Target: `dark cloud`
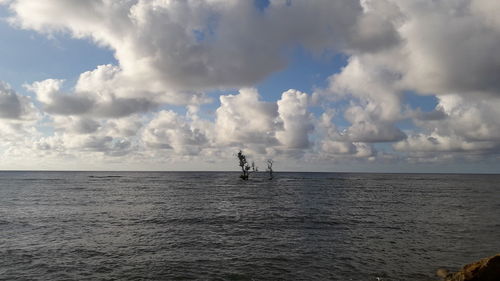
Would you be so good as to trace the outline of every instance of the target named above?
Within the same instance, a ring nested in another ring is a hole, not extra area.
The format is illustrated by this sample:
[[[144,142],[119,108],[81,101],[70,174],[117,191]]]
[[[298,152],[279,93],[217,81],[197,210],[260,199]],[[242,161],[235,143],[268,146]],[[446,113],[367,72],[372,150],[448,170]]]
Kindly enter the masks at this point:
[[[96,92],[75,92],[68,94],[62,93],[61,88],[64,81],[60,80],[48,79],[46,81],[36,82],[26,87],[36,93],[38,99],[42,104],[45,111],[55,115],[78,116],[86,116],[104,118],[116,118],[125,117],[137,113],[142,113],[150,111],[158,107],[158,104],[146,98],[127,98],[115,97],[113,92],[102,93]]]
[[[1,81],[0,82],[0,118],[5,119],[20,120],[25,119],[29,119],[34,118],[35,109],[31,102],[27,97],[19,95],[7,84]]]
[[[152,110],[157,108],[159,106],[157,104],[151,101],[146,99],[122,98],[117,98],[108,102],[102,103],[97,103],[90,113],[90,115],[98,117],[111,118],[116,118],[128,116],[137,113],[144,113]]]
[[[44,110],[49,113],[53,114],[64,115],[80,115],[88,113],[95,105],[94,101],[86,97],[72,96],[64,95],[60,94],[52,100],[52,103],[44,104]]]
[[[74,129],[77,133],[84,134],[88,134],[96,132],[100,126],[100,123],[94,120],[86,118],[82,118],[77,121],[74,127]]]

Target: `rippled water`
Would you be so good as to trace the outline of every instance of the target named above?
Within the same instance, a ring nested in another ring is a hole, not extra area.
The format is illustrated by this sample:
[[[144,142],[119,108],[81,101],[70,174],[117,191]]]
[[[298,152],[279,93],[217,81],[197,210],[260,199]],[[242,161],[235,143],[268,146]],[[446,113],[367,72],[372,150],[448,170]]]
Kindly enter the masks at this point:
[[[299,173],[280,173],[271,182],[262,173],[247,181],[240,180],[237,173],[222,173],[70,172],[0,172],[0,280],[299,280],[389,280],[434,280],[434,271],[440,266],[456,268],[473,260],[500,252],[499,175],[414,175]]]

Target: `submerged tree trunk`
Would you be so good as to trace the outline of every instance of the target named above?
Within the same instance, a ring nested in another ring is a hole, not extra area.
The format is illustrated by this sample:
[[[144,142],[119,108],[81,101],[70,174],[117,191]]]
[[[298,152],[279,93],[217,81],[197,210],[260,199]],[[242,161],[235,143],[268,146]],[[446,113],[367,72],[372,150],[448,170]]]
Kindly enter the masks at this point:
[[[274,160],[270,159],[268,161],[267,159],[268,168],[269,176],[269,180],[272,180],[273,178],[273,171],[272,169],[273,161]]]

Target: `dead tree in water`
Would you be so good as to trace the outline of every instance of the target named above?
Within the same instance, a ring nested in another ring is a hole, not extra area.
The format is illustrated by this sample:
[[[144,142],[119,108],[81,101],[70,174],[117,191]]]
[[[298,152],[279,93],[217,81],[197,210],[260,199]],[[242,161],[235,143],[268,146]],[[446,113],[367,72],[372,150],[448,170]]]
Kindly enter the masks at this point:
[[[269,177],[271,177],[268,179],[272,180],[273,178],[273,171],[272,169],[273,161],[272,159],[268,159],[267,162],[268,167],[267,169],[269,173]]]
[[[258,167],[256,166],[254,161],[253,160],[251,165],[252,169],[253,172],[258,172]]]
[[[248,180],[249,173],[250,167],[246,159],[246,157],[242,152],[241,150],[240,150],[237,155],[239,160],[239,166],[241,167],[242,171],[242,175],[240,175],[240,179],[241,178],[244,180]]]

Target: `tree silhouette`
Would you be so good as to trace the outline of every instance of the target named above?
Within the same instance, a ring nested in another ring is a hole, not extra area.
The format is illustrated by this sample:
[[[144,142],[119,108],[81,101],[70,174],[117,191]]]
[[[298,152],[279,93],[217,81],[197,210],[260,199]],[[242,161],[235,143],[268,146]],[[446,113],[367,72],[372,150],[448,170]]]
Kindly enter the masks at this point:
[[[242,152],[241,150],[240,150],[237,155],[237,156],[239,160],[239,166],[241,167],[242,171],[242,175],[240,175],[240,179],[241,178],[244,180],[248,180],[250,167],[246,159],[246,157]]]
[[[272,159],[268,159],[267,162],[268,169],[267,167],[267,169],[269,173],[270,178],[268,179],[272,180],[273,178],[273,171],[272,169],[273,161]]]

